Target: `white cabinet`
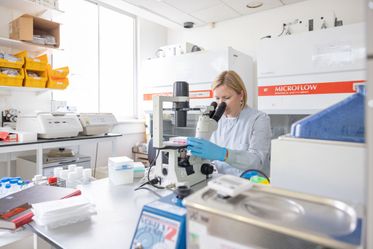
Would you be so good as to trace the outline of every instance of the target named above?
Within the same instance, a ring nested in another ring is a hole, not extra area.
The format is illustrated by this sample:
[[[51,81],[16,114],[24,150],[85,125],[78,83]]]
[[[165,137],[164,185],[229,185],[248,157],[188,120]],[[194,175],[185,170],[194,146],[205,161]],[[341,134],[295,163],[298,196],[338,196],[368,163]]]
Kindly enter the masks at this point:
[[[200,105],[210,104],[212,100],[212,96],[211,85],[218,75],[225,70],[234,70],[240,75],[244,82],[248,92],[248,105],[254,106],[254,71],[252,58],[238,51],[228,47],[228,48],[217,50],[211,50],[188,53],[183,55],[152,59],[144,61],[140,76],[142,76],[142,83],[144,87],[144,96],[145,110],[151,110],[152,106],[150,101],[153,94],[172,94],[172,86],[175,81],[185,81],[189,83],[189,87],[191,99],[191,104]]]
[[[365,27],[363,23],[349,25],[276,38],[263,40],[258,53],[258,108],[267,112],[275,114],[307,114],[316,112],[329,106],[345,98],[354,92],[353,85],[365,80],[365,60],[366,54],[365,35]]]

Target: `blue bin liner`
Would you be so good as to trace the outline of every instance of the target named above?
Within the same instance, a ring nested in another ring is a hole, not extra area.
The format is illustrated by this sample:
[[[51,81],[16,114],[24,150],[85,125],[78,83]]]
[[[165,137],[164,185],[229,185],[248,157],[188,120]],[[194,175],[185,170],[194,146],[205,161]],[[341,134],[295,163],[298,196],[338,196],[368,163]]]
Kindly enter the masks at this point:
[[[365,110],[364,106],[365,98],[365,89],[363,85],[359,85],[356,93],[347,98],[342,101],[335,104],[320,112],[307,117],[294,123],[291,128],[291,135],[295,137],[314,139],[330,140],[365,143],[365,126],[364,122],[365,118]]]

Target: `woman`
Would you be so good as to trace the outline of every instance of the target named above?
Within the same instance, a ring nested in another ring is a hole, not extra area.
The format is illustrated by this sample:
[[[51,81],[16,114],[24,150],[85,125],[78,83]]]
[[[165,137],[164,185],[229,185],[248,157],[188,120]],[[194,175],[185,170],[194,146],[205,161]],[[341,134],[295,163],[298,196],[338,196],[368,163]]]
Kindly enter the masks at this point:
[[[219,173],[228,174],[239,175],[244,171],[248,169],[258,169],[269,175],[269,165],[270,145],[271,135],[270,120],[267,114],[251,108],[247,104],[247,92],[243,82],[239,75],[233,71],[224,71],[218,77],[212,86],[217,103],[225,102],[227,106],[224,114],[218,123],[218,128],[212,135],[209,141],[197,138],[188,138],[188,147],[191,151],[192,155],[211,160],[215,160],[215,164]]]

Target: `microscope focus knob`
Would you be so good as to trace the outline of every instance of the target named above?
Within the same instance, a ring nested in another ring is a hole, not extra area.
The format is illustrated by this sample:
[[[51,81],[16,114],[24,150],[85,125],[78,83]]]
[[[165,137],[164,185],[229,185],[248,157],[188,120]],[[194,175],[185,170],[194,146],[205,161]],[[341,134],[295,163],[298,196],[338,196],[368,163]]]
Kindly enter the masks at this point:
[[[207,163],[205,163],[201,165],[201,173],[207,176],[213,173],[213,166]]]
[[[191,194],[191,188],[187,186],[183,185],[179,186],[178,186],[175,191],[176,195],[177,198],[182,200],[183,199],[186,197]]]

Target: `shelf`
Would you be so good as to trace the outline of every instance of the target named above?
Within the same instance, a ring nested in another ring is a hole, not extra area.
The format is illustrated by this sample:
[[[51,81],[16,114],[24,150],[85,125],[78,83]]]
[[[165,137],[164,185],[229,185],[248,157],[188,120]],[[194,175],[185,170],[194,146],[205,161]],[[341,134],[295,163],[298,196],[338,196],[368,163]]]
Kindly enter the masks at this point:
[[[0,96],[8,96],[12,94],[14,92],[29,92],[34,93],[37,95],[54,90],[58,90],[59,89],[41,88],[23,87],[16,87],[4,86],[0,86]]]
[[[8,38],[0,37],[0,47],[6,47],[14,49],[25,50],[26,50],[30,52],[41,53],[51,51],[62,51],[62,49],[55,48],[39,45],[34,44],[17,40],[10,39]]]
[[[31,15],[38,16],[45,13],[46,12],[50,11],[54,14],[59,14],[63,13],[63,11],[36,3],[29,0],[1,0],[0,5],[6,8],[18,10]]]

